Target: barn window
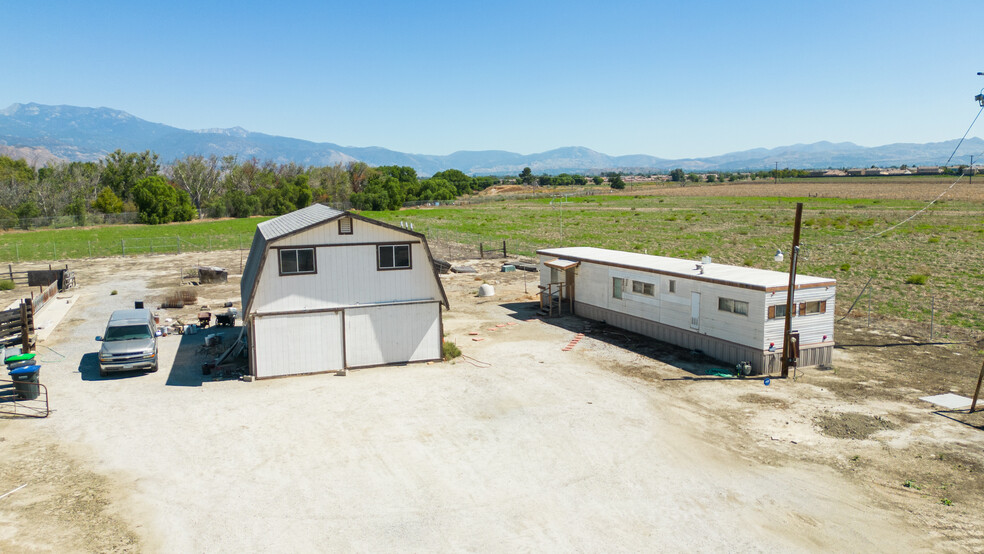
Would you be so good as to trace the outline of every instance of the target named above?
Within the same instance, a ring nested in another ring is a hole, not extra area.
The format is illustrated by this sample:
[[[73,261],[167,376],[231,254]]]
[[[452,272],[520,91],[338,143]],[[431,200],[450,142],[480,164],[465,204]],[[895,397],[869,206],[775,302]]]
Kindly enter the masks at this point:
[[[639,281],[632,281],[632,290],[634,293],[641,294],[649,296],[654,296],[654,285],[650,283],[647,283]]]
[[[349,235],[353,234],[352,218],[348,217],[345,217],[338,220],[338,231],[340,235]]]
[[[314,248],[301,248],[297,249],[280,249],[280,275],[286,275],[316,273],[316,269],[314,252]]]
[[[671,293],[675,293],[676,291],[676,280],[668,280],[668,292]]]
[[[730,312],[741,315],[748,315],[748,302],[742,301],[721,297],[719,297],[719,310],[722,311]]]
[[[397,244],[395,245],[379,245],[377,248],[377,268],[380,270],[407,269],[411,268],[410,244]]]

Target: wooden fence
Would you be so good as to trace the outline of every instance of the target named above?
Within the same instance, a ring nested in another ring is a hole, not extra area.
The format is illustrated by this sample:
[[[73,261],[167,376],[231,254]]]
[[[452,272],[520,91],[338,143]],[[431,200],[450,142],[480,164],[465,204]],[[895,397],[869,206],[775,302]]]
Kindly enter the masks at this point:
[[[36,342],[34,322],[34,305],[31,299],[26,299],[19,307],[4,311],[0,311],[0,346],[13,346],[20,345],[25,353],[33,350],[33,346]]]

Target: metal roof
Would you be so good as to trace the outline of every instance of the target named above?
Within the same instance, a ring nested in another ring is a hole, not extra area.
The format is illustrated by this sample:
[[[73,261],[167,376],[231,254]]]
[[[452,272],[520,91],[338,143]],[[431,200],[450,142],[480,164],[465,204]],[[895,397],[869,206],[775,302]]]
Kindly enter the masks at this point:
[[[315,204],[258,224],[257,229],[267,241],[310,227],[319,223],[333,219],[345,213],[321,204]]]
[[[567,247],[537,250],[538,254],[571,260],[575,260],[663,274],[748,288],[767,290],[785,290],[788,286],[789,273],[782,271],[776,271],[714,263],[702,263],[697,261],[588,247]],[[797,274],[796,279],[796,287],[819,286],[832,286],[836,283],[834,279]]]
[[[305,208],[259,223],[252,242],[241,280],[241,298],[244,315],[246,312],[248,303],[258,277],[262,260],[268,243],[274,239],[288,235],[336,218],[346,213],[321,204],[314,204]]]

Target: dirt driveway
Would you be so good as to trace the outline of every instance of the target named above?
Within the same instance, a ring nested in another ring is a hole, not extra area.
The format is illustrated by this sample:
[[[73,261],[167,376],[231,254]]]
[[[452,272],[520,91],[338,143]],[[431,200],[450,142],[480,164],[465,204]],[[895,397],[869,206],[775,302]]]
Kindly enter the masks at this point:
[[[204,335],[163,337],[160,372],[100,379],[94,365],[95,341],[110,312],[142,298],[152,303],[176,286],[179,266],[201,261],[238,270],[238,252],[200,260],[191,255],[99,260],[78,268],[81,298],[42,349],[42,380],[50,389],[54,412],[47,420],[0,419],[0,494],[28,485],[0,500],[0,551],[201,552],[274,551],[613,551],[981,551],[981,430],[933,415],[911,398],[849,397],[839,392],[855,354],[841,356],[842,375],[809,371],[795,381],[703,379],[702,371],[715,364],[641,341],[573,318],[531,322],[533,275],[495,273],[493,264],[479,265],[480,274],[444,276],[452,305],[444,329],[468,357],[451,363],[409,365],[257,382],[203,379],[198,367],[206,358],[198,343]],[[213,306],[238,297],[238,275],[227,284],[197,287],[199,303]],[[864,434],[840,437],[816,418],[825,414]],[[477,299],[474,292],[482,281],[495,285],[497,297]],[[927,466],[903,487],[903,468]],[[562,350],[583,330],[587,335],[569,351]],[[197,306],[164,317],[190,317]],[[953,491],[938,491],[942,479]]]

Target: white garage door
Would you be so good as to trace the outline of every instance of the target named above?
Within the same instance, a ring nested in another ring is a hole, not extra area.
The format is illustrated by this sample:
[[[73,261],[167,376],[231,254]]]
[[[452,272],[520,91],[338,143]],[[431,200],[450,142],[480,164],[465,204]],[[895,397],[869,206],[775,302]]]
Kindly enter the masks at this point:
[[[257,317],[254,322],[256,349],[256,376],[259,378],[340,370],[343,366],[341,313],[337,312],[300,314]]]
[[[350,367],[357,367],[439,359],[441,355],[440,316],[440,304],[435,303],[381,306],[345,310],[346,363]]]

